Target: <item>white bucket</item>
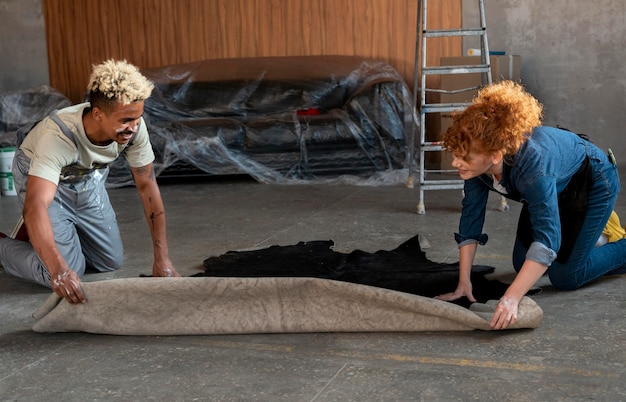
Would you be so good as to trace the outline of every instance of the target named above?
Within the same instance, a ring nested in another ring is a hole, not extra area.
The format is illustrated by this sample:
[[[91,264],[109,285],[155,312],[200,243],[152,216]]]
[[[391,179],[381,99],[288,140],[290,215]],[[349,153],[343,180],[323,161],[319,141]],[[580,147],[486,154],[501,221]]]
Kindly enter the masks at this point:
[[[12,173],[12,165],[13,159],[15,155],[16,149],[15,147],[4,147],[0,149],[0,173]]]
[[[12,171],[12,167],[13,159],[15,155],[16,147],[5,147],[0,149],[0,190],[2,196],[8,196],[17,195],[14,185]]]
[[[13,177],[12,173],[0,173],[0,190],[2,196],[16,196],[17,194],[14,184]]]

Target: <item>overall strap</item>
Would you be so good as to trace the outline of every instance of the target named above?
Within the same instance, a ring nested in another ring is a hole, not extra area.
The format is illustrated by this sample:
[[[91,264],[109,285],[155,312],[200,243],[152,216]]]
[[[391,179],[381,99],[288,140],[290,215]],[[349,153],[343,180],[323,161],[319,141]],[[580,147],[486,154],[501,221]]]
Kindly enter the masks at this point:
[[[61,171],[60,182],[72,182],[84,180],[90,174],[97,169],[106,167],[109,165],[98,166],[89,169],[80,167],[76,163],[66,166]],[[70,129],[63,122],[58,115],[56,111],[52,112],[49,117],[59,126],[64,135],[70,139],[78,149],[78,145],[74,135]]]
[[[56,111],[54,111],[50,114],[50,118],[59,126],[61,130],[67,138],[68,137],[74,144],[75,145],[77,145],[75,138],[73,134],[69,128],[67,126],[58,116]]]

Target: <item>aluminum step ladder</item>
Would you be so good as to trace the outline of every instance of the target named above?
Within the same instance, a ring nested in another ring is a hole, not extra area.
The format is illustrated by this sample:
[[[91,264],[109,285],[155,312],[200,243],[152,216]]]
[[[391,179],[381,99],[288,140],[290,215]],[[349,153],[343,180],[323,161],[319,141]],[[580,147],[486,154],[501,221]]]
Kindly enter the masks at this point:
[[[481,74],[482,87],[492,82],[484,5],[484,0],[478,0],[479,12],[479,27],[469,28],[429,30],[427,25],[428,15],[428,0],[418,0],[417,13],[416,45],[414,75],[413,104],[416,108],[418,104],[417,94],[419,93],[419,141],[419,203],[417,207],[417,214],[425,214],[424,192],[430,190],[463,189],[463,180],[442,178],[434,179],[428,178],[429,175],[456,172],[455,170],[437,169],[426,169],[425,162],[427,152],[445,152],[440,141],[429,141],[426,137],[426,115],[430,113],[447,113],[462,110],[471,103],[427,103],[427,93],[455,94],[477,90],[481,86],[451,90],[446,90],[427,87],[427,77],[433,75],[454,74]],[[480,41],[480,63],[475,65],[431,66],[427,65],[427,45],[430,39],[450,37],[467,37],[469,36],[478,37]],[[413,162],[409,166],[409,178],[408,187],[412,187]],[[415,129],[411,143],[412,149],[415,149]]]

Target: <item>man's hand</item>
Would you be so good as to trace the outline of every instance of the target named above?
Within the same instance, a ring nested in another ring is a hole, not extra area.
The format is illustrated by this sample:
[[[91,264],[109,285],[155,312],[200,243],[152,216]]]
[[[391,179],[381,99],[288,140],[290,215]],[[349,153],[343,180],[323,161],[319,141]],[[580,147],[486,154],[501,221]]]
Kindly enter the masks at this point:
[[[168,260],[163,262],[159,262],[155,261],[153,265],[153,277],[180,277],[180,274],[176,270],[171,262]]]
[[[66,299],[71,304],[83,303],[87,302],[80,284],[81,282],[77,274],[73,271],[68,269],[61,273],[51,276],[50,283],[53,291],[59,296]]]

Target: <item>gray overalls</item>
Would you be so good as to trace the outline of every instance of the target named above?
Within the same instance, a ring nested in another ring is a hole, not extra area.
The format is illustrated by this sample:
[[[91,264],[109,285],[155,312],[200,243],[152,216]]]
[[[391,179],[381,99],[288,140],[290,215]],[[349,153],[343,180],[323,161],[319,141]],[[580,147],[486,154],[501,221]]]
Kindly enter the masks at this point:
[[[82,277],[86,269],[102,272],[117,270],[123,265],[123,247],[115,213],[110,202],[105,186],[105,182],[109,171],[108,166],[85,173],[62,178],[59,182],[54,199],[48,209],[56,246],[70,268]],[[50,274],[35,252],[30,243],[8,238],[0,239],[0,260],[7,273],[23,279],[50,287]],[[23,208],[25,199],[30,159],[19,149],[15,155],[12,168],[14,181],[20,204]]]

